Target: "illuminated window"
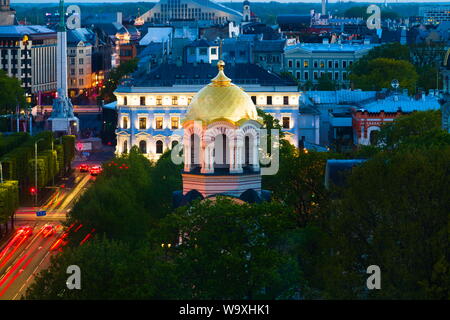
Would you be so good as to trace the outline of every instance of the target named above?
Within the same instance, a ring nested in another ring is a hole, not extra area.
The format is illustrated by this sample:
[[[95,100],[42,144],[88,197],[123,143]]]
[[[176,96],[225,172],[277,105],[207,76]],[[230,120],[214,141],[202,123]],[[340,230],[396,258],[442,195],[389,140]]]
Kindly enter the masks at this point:
[[[284,96],[283,99],[283,104],[285,105],[289,105],[289,97],[288,96]]]
[[[145,129],[147,128],[147,124],[146,123],[147,119],[145,117],[141,117],[140,119],[139,117],[139,129]]]
[[[172,96],[172,105],[178,105],[178,96]]]
[[[290,117],[282,117],[282,122],[284,130],[285,129],[289,129],[290,127]]]
[[[303,66],[305,67],[303,68],[308,68],[309,66],[309,61],[308,60],[304,60]]]
[[[128,129],[128,119],[127,117],[123,117],[123,127],[122,125],[123,129]]]
[[[320,61],[320,68],[325,68],[325,63],[322,59],[322,61]]]
[[[156,99],[156,105],[162,105],[162,97],[160,96],[159,95]]]
[[[141,106],[145,106],[145,97],[141,96],[140,99],[140,104]]]
[[[172,117],[171,120],[171,128],[174,129],[178,129],[179,125],[179,118],[177,117]]]
[[[156,129],[162,129],[163,127],[163,117],[156,117]]]
[[[147,152],[147,145],[146,141],[142,140],[139,143],[139,149],[142,154],[146,154]]]

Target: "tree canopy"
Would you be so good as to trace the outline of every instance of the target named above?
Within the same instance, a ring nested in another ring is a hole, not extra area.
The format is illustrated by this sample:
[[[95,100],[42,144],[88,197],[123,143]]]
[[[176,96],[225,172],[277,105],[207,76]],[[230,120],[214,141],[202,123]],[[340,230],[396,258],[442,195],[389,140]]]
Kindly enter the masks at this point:
[[[21,109],[26,108],[25,92],[21,86],[20,81],[16,78],[7,76],[4,70],[0,70],[0,114],[7,114],[16,112],[17,106]]]
[[[416,85],[418,79],[418,75],[414,67],[410,62],[402,60],[397,60],[386,58],[376,58],[367,62],[367,64],[363,65],[354,64],[355,66],[350,74],[350,78],[356,88],[364,90],[374,90],[378,91],[384,88],[391,88],[391,84],[392,80],[396,79],[399,81],[401,88],[407,88],[410,93],[415,93]]]

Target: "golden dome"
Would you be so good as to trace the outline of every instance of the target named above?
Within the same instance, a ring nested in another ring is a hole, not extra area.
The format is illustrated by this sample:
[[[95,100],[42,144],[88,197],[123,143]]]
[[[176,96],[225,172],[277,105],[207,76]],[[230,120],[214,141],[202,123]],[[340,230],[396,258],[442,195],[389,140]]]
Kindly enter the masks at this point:
[[[233,84],[229,78],[225,75],[223,71],[225,63],[220,60],[217,65],[219,70],[217,76],[211,80],[211,83],[200,90],[193,98],[184,121],[195,120],[200,120],[208,124],[217,119],[226,119],[235,122],[242,120],[254,120],[258,121],[258,117],[256,107],[248,94],[244,92],[241,88]]]

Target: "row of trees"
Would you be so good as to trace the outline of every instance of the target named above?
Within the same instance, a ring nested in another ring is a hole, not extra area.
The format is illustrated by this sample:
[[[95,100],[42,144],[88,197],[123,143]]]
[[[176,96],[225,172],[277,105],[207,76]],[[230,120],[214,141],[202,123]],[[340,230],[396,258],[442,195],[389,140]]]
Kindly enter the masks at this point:
[[[45,187],[54,176],[63,174],[70,168],[70,164],[74,157],[75,143],[75,136],[65,136],[55,140],[52,132],[45,131],[31,137],[28,133],[18,133],[0,138],[0,146],[4,146],[0,151],[0,159],[3,169],[3,177],[7,180],[14,180],[18,181],[19,189],[24,194],[28,189],[30,185],[34,185],[35,151],[35,142],[37,142],[38,151],[37,158],[38,180],[38,187]]]
[[[277,175],[264,177],[263,187],[273,191],[273,201],[259,204],[239,204],[228,198],[193,202],[190,206],[173,210],[170,203],[172,191],[181,189],[180,168],[172,164],[167,153],[156,163],[150,163],[135,149],[107,164],[97,183],[85,193],[71,213],[68,223],[80,222],[84,226],[70,237],[70,247],[54,259],[50,269],[41,273],[27,292],[27,299],[320,299],[423,299],[428,298],[449,299],[448,229],[450,206],[448,199],[450,188],[449,170],[450,154],[449,134],[439,129],[440,112],[417,112],[403,117],[381,130],[379,137],[380,145],[359,150],[354,156],[365,155],[369,160],[353,170],[345,187],[328,189],[323,186],[326,159],[345,156],[331,153],[300,152],[284,141],[281,147],[280,169]],[[83,276],[83,290],[68,290],[65,285],[67,265],[80,265]],[[374,264],[381,267],[382,290],[367,291],[366,285],[366,268]],[[97,236],[79,247],[80,242],[93,228]],[[267,127],[277,127],[278,123],[266,114],[265,121]]]
[[[431,44],[416,45],[411,48],[406,45],[402,45],[398,43],[392,43],[376,47],[363,57],[354,63],[350,68],[350,78],[355,88],[366,90],[380,90],[384,88],[391,88],[390,82],[394,79],[399,80],[401,88],[406,88],[411,95],[419,88],[424,90],[435,89],[442,86],[442,80],[439,80],[439,63],[443,57],[443,47],[438,44]],[[437,47],[431,50],[432,47]]]

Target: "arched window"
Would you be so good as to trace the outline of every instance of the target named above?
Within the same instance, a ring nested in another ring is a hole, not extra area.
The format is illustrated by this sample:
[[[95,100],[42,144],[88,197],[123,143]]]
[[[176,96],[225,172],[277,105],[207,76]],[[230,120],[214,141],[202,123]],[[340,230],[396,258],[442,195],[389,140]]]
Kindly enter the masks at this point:
[[[370,132],[370,145],[375,145],[377,144],[377,140],[378,134],[379,133],[378,130],[374,130]]]
[[[221,134],[217,136],[216,136],[215,140],[214,149],[214,168],[217,169],[224,169],[229,168],[230,161],[229,160],[230,156],[229,147],[229,142],[227,137],[226,134]]]
[[[172,149],[179,143],[177,142],[179,141],[175,140],[173,141],[172,141],[171,145]]]
[[[159,139],[156,143],[156,154],[162,154],[163,152],[163,142],[160,140]]]
[[[126,153],[127,153],[128,150],[127,141],[126,139],[123,143],[123,151],[121,152]]]
[[[200,163],[199,158],[200,160],[199,154],[200,156],[200,140],[199,136],[195,134],[191,134],[190,141],[190,160],[191,166],[192,168],[197,167]]]
[[[250,138],[247,134],[247,136],[245,136],[244,147],[244,163],[247,167],[250,163]]]
[[[146,154],[147,152],[147,145],[146,141],[142,140],[139,143],[139,147],[140,151],[142,154]]]

